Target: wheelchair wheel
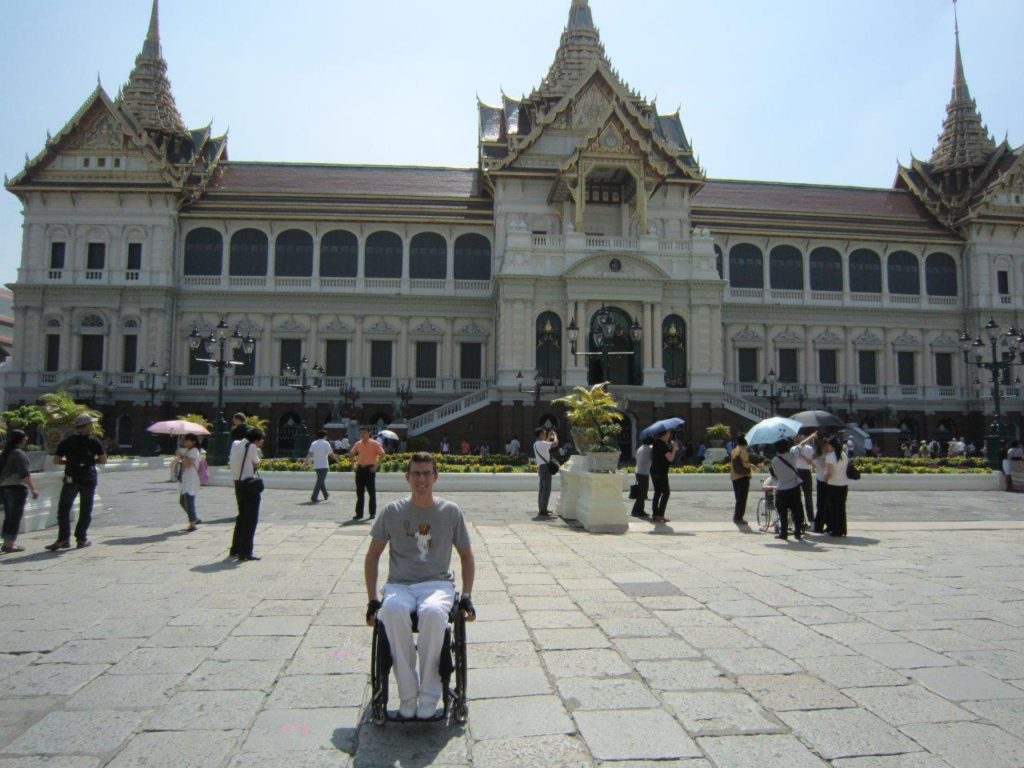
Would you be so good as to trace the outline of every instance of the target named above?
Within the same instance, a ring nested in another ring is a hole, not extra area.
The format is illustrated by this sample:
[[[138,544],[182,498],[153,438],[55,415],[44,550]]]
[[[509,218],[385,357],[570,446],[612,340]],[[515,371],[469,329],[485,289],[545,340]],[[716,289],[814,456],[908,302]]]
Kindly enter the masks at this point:
[[[466,723],[468,719],[467,688],[466,621],[459,613],[454,623],[454,638],[453,649],[455,660],[455,687],[453,699],[453,716],[456,722],[460,724]]]
[[[756,510],[756,516],[758,528],[761,532],[767,532],[772,522],[772,510],[768,508],[765,498],[762,497],[758,502]]]
[[[390,669],[390,661],[389,652],[385,652],[384,647],[388,641],[382,627],[379,623],[374,625],[371,649],[371,718],[373,723],[377,725],[385,725],[387,718],[388,688]]]

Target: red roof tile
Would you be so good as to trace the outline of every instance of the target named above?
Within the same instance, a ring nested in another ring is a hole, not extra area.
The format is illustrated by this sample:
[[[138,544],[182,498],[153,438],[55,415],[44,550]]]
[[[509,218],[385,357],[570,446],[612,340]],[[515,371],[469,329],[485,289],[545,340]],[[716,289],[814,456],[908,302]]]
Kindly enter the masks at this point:
[[[270,193],[332,195],[380,195],[424,197],[473,197],[482,194],[478,169],[377,166],[318,165],[271,163],[230,162],[224,164],[222,173],[208,188],[209,193]]]
[[[929,216],[910,193],[899,190],[793,184],[768,182],[720,180],[709,180],[694,197],[694,205],[698,208],[728,208],[800,213],[821,213],[860,216],[889,216],[904,217],[929,221]]]

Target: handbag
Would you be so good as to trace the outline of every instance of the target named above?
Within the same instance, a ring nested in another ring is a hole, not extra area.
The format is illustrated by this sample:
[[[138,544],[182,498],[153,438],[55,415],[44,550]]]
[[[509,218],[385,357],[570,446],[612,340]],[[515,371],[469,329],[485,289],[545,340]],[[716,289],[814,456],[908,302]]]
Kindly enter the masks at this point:
[[[549,473],[553,476],[559,472],[560,466],[557,461],[552,459],[547,462],[547,466],[549,470]]]
[[[629,494],[628,498],[632,500],[637,500],[640,496],[640,488],[639,484],[632,484],[629,490]]]
[[[846,470],[846,477],[850,480],[857,480],[861,479],[861,472],[852,462],[848,462]]]
[[[241,475],[244,470],[245,462],[248,452],[252,445],[251,443],[247,443],[244,454],[237,487],[241,489],[244,494],[250,496],[258,496],[264,491],[264,483],[261,477],[254,471],[254,475],[242,480]]]

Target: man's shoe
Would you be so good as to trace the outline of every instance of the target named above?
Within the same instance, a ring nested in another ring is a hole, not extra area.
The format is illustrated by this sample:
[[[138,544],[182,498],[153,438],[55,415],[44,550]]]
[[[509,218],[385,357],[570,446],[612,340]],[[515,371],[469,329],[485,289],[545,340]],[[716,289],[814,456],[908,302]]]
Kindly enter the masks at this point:
[[[368,520],[374,520],[375,518],[375,513],[368,515]]]
[[[641,519],[646,520],[650,519],[650,515],[646,513],[631,513],[631,516]]]
[[[363,518],[364,517],[360,514],[356,514],[350,519],[355,520],[362,520]]]
[[[326,501],[329,499],[329,495],[325,492],[323,494],[323,500]]]
[[[87,539],[80,539],[82,540],[77,540],[76,545],[76,549],[83,549],[92,546],[92,542]]]
[[[672,521],[665,517],[652,517],[650,521],[657,524],[662,523],[667,523]]]
[[[261,556],[249,555],[247,556],[241,556],[238,558],[239,562],[256,561],[261,560]]]
[[[788,540],[788,535],[782,534],[775,534],[775,538],[782,540]]]
[[[437,712],[438,706],[438,699],[423,699],[421,698],[416,708],[416,718],[422,720],[429,720],[434,718]]]
[[[70,549],[70,541],[63,541],[59,540],[49,545],[45,546],[45,549],[50,551],[55,552],[61,549]]]
[[[0,546],[0,552],[7,553],[24,552],[25,548],[21,546],[14,544],[6,545]]]

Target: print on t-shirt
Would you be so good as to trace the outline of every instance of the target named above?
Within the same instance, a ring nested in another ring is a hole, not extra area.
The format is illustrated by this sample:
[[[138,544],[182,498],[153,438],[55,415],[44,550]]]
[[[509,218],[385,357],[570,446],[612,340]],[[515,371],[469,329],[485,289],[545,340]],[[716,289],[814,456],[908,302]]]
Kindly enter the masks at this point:
[[[426,523],[419,524],[417,532],[410,532],[411,527],[408,521],[405,521],[406,536],[415,537],[417,546],[419,553],[419,561],[426,562],[429,551],[432,544],[432,538],[430,534],[431,526]]]

